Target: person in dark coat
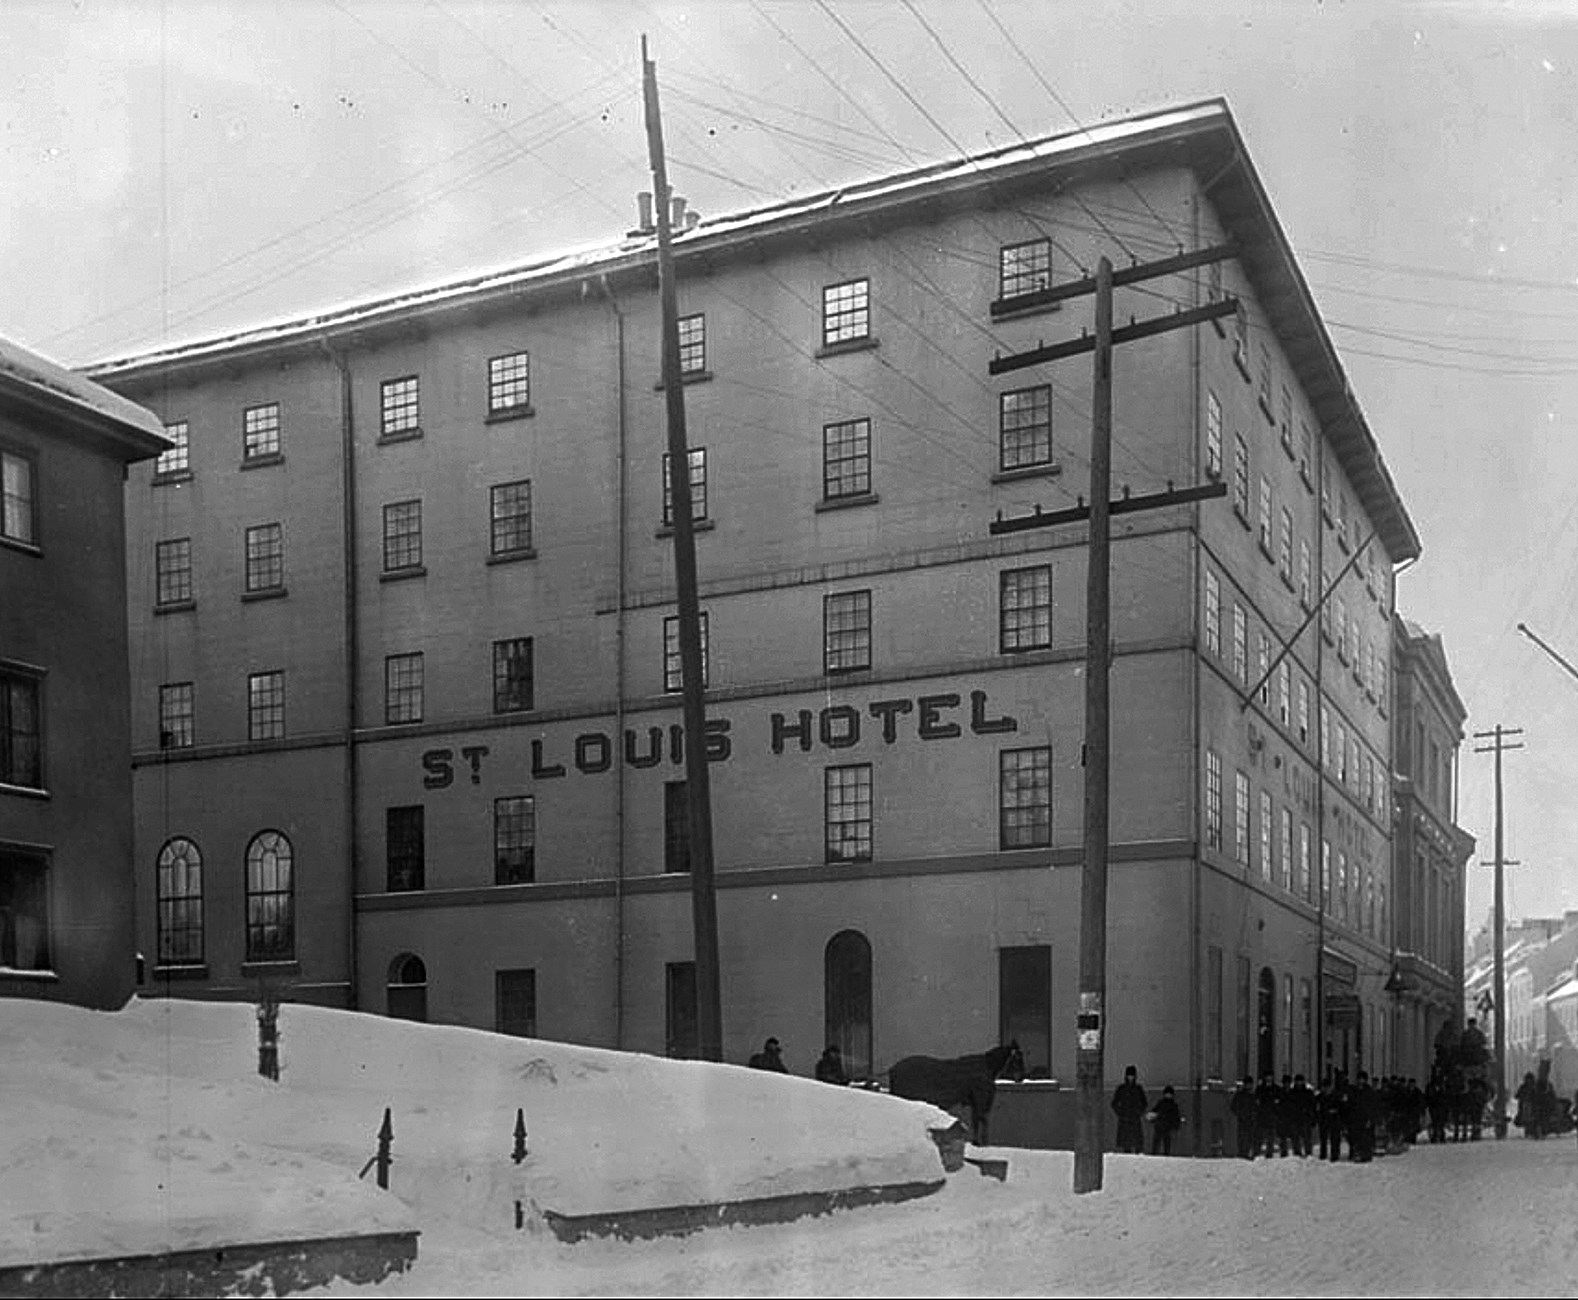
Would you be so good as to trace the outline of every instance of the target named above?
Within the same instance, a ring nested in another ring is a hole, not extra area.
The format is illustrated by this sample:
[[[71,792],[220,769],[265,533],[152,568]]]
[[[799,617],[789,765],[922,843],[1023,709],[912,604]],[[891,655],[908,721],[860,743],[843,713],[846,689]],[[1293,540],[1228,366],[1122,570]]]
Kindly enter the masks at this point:
[[[1258,1144],[1258,1117],[1254,1081],[1246,1075],[1232,1097],[1229,1108],[1235,1120],[1237,1153],[1239,1157],[1252,1160],[1255,1156]]]
[[[1514,1095],[1517,1107],[1512,1123],[1523,1130],[1526,1137],[1534,1137],[1538,1134],[1535,1117],[1537,1102],[1536,1080],[1533,1072],[1526,1072]]]
[[[1173,1138],[1181,1126],[1183,1119],[1172,1085],[1166,1085],[1152,1114],[1153,1130],[1152,1155],[1171,1155]]]
[[[765,1042],[763,1050],[751,1056],[748,1062],[748,1067],[783,1073],[788,1073],[787,1068],[782,1059],[780,1041],[775,1037],[769,1037]]]
[[[1144,1090],[1137,1081],[1137,1068],[1131,1065],[1126,1068],[1124,1081],[1115,1091],[1111,1105],[1118,1118],[1117,1137],[1117,1151],[1126,1153],[1143,1154],[1144,1144],[1142,1119],[1148,1107],[1148,1101]]]
[[[840,1050],[836,1045],[829,1044],[815,1067],[815,1076],[819,1081],[839,1085],[848,1085],[849,1079],[842,1062]]]
[[[1347,1104],[1346,1078],[1340,1071],[1333,1074],[1328,1074],[1318,1098],[1317,1111],[1319,1130],[1319,1158],[1335,1162],[1341,1159],[1342,1135]]]
[[[1306,1158],[1311,1150],[1310,1134],[1316,1120],[1316,1097],[1306,1082],[1304,1074],[1295,1075],[1291,1084],[1284,1094],[1283,1103],[1287,1116],[1294,1154]]]
[[[1358,1075],[1357,1084],[1348,1094],[1344,1115],[1350,1149],[1350,1158],[1357,1162],[1369,1162],[1374,1158],[1375,1126],[1379,1111],[1379,1098],[1369,1079],[1368,1072],[1361,1070]]]
[[[1269,1158],[1277,1154],[1278,1143],[1282,1125],[1281,1108],[1282,1093],[1273,1075],[1267,1074],[1263,1076],[1255,1093],[1257,1107],[1258,1127],[1264,1155]],[[1284,1145],[1281,1154],[1288,1154]]]

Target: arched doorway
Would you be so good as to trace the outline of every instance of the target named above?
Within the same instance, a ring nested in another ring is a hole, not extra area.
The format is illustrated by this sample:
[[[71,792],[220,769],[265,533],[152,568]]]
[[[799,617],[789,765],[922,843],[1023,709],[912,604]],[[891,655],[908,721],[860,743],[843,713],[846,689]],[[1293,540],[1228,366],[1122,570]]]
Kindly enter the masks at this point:
[[[1275,1053],[1276,1049],[1275,1029],[1276,985],[1275,975],[1269,967],[1264,967],[1259,974],[1257,1008],[1257,1076],[1276,1075]]]
[[[833,936],[826,946],[824,957],[825,993],[825,1046],[836,1045],[842,1056],[846,1072],[852,1080],[870,1078],[872,1065],[872,956],[869,941],[859,931],[845,930]]]
[[[417,955],[407,953],[397,956],[390,965],[387,988],[387,1009],[389,1017],[418,1022],[427,1022],[427,976],[424,963]]]

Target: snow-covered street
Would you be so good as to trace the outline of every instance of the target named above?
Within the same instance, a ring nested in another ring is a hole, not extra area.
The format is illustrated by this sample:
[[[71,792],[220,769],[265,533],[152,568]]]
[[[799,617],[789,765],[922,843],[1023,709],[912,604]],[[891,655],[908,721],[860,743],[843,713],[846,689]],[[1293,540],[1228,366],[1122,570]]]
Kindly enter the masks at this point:
[[[924,1130],[942,1115],[925,1106],[770,1074],[291,1006],[281,1013],[282,1077],[277,1085],[257,1078],[254,1012],[248,1005],[137,1001],[115,1014],[0,1001],[0,1099],[11,1122],[0,1135],[0,1265],[267,1237],[419,1227],[420,1255],[410,1271],[373,1286],[332,1283],[317,1295],[1236,1294],[1578,1294],[1578,1145],[1571,1137],[1422,1147],[1363,1166],[1292,1157],[1252,1162],[1107,1155],[1103,1192],[1075,1197],[1070,1153],[995,1148],[1010,1170],[1004,1183],[965,1167],[932,1196],[769,1226],[719,1228],[647,1241],[557,1241],[539,1211],[683,1204],[940,1177],[941,1163]],[[355,1178],[385,1104],[396,1116],[391,1192]],[[509,1161],[509,1124],[518,1103],[532,1118],[528,1161]],[[531,1205],[523,1231],[513,1227],[512,1197]]]

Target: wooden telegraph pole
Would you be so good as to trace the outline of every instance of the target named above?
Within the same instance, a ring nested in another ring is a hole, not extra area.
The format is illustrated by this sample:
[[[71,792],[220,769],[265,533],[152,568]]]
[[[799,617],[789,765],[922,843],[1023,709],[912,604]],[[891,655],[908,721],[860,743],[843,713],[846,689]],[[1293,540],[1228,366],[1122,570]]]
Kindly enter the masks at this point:
[[[684,391],[679,352],[677,295],[670,234],[671,197],[667,181],[655,65],[648,57],[644,34],[641,43],[644,78],[645,120],[654,188],[662,326],[662,368],[666,405],[670,500],[674,545],[682,683],[684,743],[697,1006],[698,1054],[702,1060],[722,1060],[722,1020],[709,775],[706,748],[703,665]]]
[[[1109,708],[1110,631],[1110,514],[1225,496],[1226,486],[1220,483],[1158,493],[1141,506],[1131,498],[1111,502],[1112,345],[1196,324],[1238,311],[1233,298],[1114,329],[1112,323],[1112,288],[1231,257],[1231,248],[1220,246],[1114,272],[1110,259],[1102,256],[1095,276],[1040,291],[1030,297],[1044,304],[1083,294],[1095,294],[1095,335],[992,360],[988,371],[996,375],[1087,351],[1094,354],[1087,606],[1084,839],[1081,884],[1079,1001],[1077,1025],[1074,1192],[1082,1193],[1101,1189],[1103,1168],[1107,875],[1109,838],[1110,717]],[[992,534],[1048,526],[1087,514],[1083,504],[1080,509],[993,523]]]
[[[1499,723],[1493,730],[1475,733],[1475,740],[1491,740],[1491,744],[1476,747],[1475,752],[1495,754],[1495,812],[1494,947],[1493,966],[1495,993],[1495,1131],[1497,1138],[1505,1138],[1507,1130],[1506,1099],[1506,994],[1504,960],[1504,869],[1507,864],[1504,853],[1502,754],[1506,751],[1523,748],[1522,742],[1507,743],[1508,738],[1522,735],[1522,728],[1503,728]]]

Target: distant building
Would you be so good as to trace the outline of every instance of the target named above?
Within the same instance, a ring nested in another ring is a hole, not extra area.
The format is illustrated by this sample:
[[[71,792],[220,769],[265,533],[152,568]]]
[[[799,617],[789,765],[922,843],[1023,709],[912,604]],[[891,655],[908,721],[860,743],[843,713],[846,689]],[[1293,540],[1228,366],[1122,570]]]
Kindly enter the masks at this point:
[[[1223,482],[1225,497],[1113,518],[1112,801],[1107,1064],[1194,1091],[1191,1128],[1201,1146],[1218,1141],[1227,1083],[1241,1075],[1387,1062],[1394,919],[1390,782],[1394,572],[1421,544],[1226,105],[1208,101],[694,224],[675,237],[707,664],[726,1057],[741,1062],[771,1032],[801,1074],[834,1042],[857,1077],[912,1052],[962,1055],[1017,1036],[1033,1074],[1072,1082],[1078,985],[1086,552],[1084,523],[993,535],[994,516],[1074,503],[1088,491],[1089,360],[991,377],[990,358],[1089,328],[1090,297],[1046,298],[1108,255],[1120,263],[1230,243],[1231,257],[1116,294],[1119,320],[1234,300],[1237,315],[1123,344],[1115,361],[1115,491]],[[180,452],[128,483],[140,940],[159,956],[152,987],[174,994],[248,998],[265,981],[297,998],[656,1053],[695,1051],[695,995],[654,234],[644,227],[604,247],[95,367],[93,376],[157,408]]]
[[[1465,874],[1476,842],[1456,825],[1458,758],[1467,711],[1455,689],[1440,637],[1394,614],[1392,648],[1395,693],[1393,794],[1394,812],[1393,869],[1397,903],[1393,919],[1395,958],[1390,984],[1394,1002],[1396,1057],[1387,1067],[1422,1079],[1429,1076],[1437,1033],[1447,1021],[1463,1026]]]
[[[160,421],[147,410],[9,341],[0,340],[0,747],[0,995],[55,999],[98,1007],[119,1007],[135,987],[134,900],[125,563],[124,483],[128,464],[153,458],[167,447]]]

